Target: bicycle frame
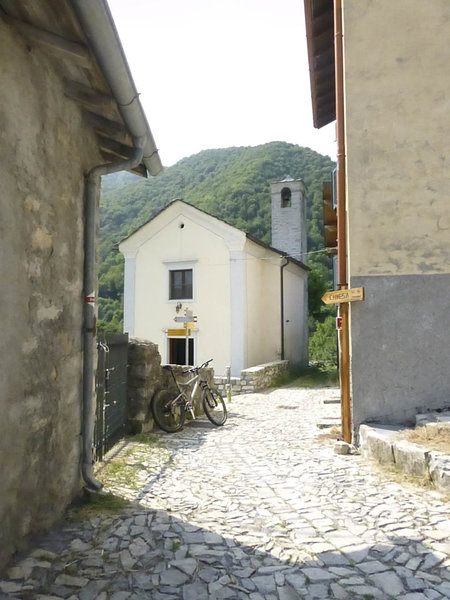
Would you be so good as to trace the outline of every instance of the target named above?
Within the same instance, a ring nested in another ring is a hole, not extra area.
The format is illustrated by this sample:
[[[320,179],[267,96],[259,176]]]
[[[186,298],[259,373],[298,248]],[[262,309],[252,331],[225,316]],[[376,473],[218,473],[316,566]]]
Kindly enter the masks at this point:
[[[157,391],[152,400],[152,411],[156,424],[163,430],[169,433],[173,433],[181,429],[186,417],[186,413],[190,413],[193,420],[195,419],[194,406],[194,399],[201,388],[201,403],[204,413],[211,423],[217,426],[223,425],[227,418],[226,405],[219,391],[209,387],[207,379],[201,379],[201,370],[213,360],[209,359],[201,365],[183,370],[182,375],[188,375],[189,379],[185,381],[178,381],[171,365],[161,367],[171,371],[174,382],[179,393],[176,396],[170,388]]]
[[[200,380],[200,373],[198,372],[190,379],[185,382],[180,382],[176,379],[174,374],[171,369],[172,376],[178,389],[180,393],[172,402],[178,404],[182,398],[185,403],[185,409],[190,411],[194,419],[193,406],[194,398],[199,386],[203,387],[206,382]],[[190,387],[193,382],[195,382],[188,396],[187,392],[188,388]],[[181,387],[186,388],[181,390]]]

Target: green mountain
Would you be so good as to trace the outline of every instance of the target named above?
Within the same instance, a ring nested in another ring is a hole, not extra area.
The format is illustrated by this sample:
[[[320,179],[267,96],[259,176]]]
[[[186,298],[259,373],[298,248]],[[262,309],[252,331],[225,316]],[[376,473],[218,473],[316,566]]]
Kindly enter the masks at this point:
[[[307,187],[308,253],[307,263],[312,269],[309,277],[310,297],[310,328],[314,330],[316,321],[323,321],[330,311],[320,303],[320,295],[332,286],[331,261],[323,251],[322,194],[322,182],[330,179],[335,164],[332,160],[308,148],[282,142],[272,142],[261,146],[207,150],[183,159],[157,177],[146,180],[127,173],[120,173],[106,177],[102,182],[100,225],[99,330],[117,331],[121,329],[123,284],[123,259],[117,248],[118,242],[150,219],[175,198],[180,198],[246,231],[267,243],[271,240],[271,206],[270,183],[289,177],[303,179]]]

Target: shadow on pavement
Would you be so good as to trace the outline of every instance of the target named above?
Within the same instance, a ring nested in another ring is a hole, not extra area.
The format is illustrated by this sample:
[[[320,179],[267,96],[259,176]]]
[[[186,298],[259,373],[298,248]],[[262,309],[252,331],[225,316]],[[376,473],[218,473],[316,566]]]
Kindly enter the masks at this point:
[[[329,541],[308,536],[308,532],[295,529],[283,524],[267,530],[242,531],[237,528],[234,536],[213,526],[207,529],[165,511],[149,510],[136,504],[119,515],[93,517],[80,522],[71,521],[35,541],[33,552],[16,561],[9,571],[9,579],[0,580],[1,598],[65,598],[84,600],[147,600],[274,599],[285,600],[397,598],[411,600],[448,597],[450,593],[450,575],[443,552],[426,550],[417,536],[406,537],[392,536],[387,543],[374,545],[350,544],[339,551],[333,548],[332,540],[340,531],[330,530]],[[235,529],[230,522],[229,530]]]

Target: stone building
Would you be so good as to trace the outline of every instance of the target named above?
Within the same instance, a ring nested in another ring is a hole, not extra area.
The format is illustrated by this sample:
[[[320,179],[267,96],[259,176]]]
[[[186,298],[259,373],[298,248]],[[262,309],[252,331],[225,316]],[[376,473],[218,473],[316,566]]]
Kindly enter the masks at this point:
[[[448,0],[436,0],[431,4],[422,0],[378,0],[374,2],[350,0],[304,0],[305,7],[314,121],[316,128],[336,120],[338,145],[337,204],[339,287],[365,288],[365,301],[349,303],[347,330],[353,425],[354,433],[361,422],[403,423],[411,421],[418,409],[447,407],[450,402],[450,379],[448,375],[450,328],[450,139],[448,134],[450,82],[446,76],[450,59],[450,5]]]
[[[2,217],[0,227],[0,277],[2,285],[0,354],[2,358],[0,389],[0,409],[3,419],[0,447],[2,474],[0,501],[0,566],[4,564],[26,537],[50,526],[84,485],[98,486],[91,472],[93,357],[95,324],[95,238],[100,175],[126,168],[142,175],[158,173],[162,168],[146,118],[143,112],[107,4],[102,0],[32,0],[0,1],[0,133],[0,200]]]

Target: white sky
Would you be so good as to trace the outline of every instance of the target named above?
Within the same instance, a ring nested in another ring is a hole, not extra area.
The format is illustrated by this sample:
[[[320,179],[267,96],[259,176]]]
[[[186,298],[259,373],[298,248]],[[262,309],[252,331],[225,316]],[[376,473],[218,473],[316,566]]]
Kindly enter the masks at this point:
[[[303,6],[303,0],[109,0],[109,5],[144,109],[164,166],[169,166],[181,159],[206,149],[236,146],[253,146],[273,141],[284,141],[308,147],[335,159],[336,151],[334,123],[319,130],[313,128]]]

